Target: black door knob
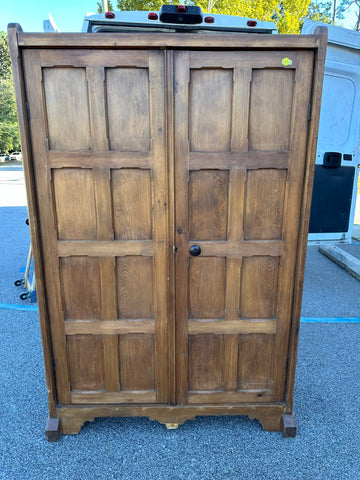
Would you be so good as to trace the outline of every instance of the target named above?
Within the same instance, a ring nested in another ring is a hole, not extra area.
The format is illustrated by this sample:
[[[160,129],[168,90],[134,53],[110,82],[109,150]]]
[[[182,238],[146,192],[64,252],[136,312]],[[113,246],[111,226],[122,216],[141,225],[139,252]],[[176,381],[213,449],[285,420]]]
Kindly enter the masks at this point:
[[[193,256],[199,256],[201,253],[201,249],[199,245],[192,245],[189,250],[190,254]]]

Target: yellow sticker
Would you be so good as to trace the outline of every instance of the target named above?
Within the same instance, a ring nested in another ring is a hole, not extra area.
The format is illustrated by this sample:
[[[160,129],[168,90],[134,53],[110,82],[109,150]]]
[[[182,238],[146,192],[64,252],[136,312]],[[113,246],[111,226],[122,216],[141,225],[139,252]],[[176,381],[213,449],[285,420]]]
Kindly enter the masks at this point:
[[[282,63],[285,67],[286,66],[292,65],[292,60],[287,57],[286,57],[282,59]]]

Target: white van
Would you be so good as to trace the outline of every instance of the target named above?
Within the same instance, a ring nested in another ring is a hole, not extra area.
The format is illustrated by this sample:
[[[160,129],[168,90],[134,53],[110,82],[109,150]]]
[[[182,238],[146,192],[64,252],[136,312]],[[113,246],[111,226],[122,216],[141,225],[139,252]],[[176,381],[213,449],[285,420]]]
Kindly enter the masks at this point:
[[[99,14],[88,14],[84,19],[81,31],[87,33],[122,32],[138,32],[142,31],[151,32],[189,32],[194,33],[225,32],[269,34],[278,34],[276,25],[272,22],[259,21],[252,18],[239,17],[227,15],[211,14],[203,14],[200,7],[195,6],[173,5],[163,5],[160,11],[125,11],[107,12]]]
[[[319,131],[309,232],[309,241],[321,243],[330,241],[350,243],[353,229],[357,192],[360,158],[360,32],[353,31],[339,27],[328,25],[328,46],[326,58]],[[302,34],[312,34],[317,26],[324,24],[307,20],[302,29]]]

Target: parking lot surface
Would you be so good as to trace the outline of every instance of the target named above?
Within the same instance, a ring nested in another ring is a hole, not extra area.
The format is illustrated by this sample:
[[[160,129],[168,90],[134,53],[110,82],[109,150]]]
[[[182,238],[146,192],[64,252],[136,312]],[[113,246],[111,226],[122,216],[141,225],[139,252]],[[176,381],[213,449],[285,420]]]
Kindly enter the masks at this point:
[[[270,480],[305,479],[332,480],[360,478],[359,455],[360,433],[359,399],[360,383],[360,282],[318,252],[317,246],[308,246],[296,381],[294,411],[298,426],[297,438],[283,439],[280,432],[264,432],[257,421],[242,417],[203,417],[187,422],[176,430],[169,431],[163,426],[146,418],[119,418],[97,419],[92,423],[87,423],[76,436],[62,436],[59,442],[54,444],[46,442],[44,432],[47,415],[47,400],[39,323],[35,305],[18,299],[22,289],[13,285],[20,275],[19,271],[25,265],[30,242],[24,185],[21,166],[5,166],[0,168],[0,237],[1,259],[0,294],[0,336],[1,342],[0,377],[0,479],[9,480],[83,480],[125,479],[130,480],[202,480],[263,479]]]

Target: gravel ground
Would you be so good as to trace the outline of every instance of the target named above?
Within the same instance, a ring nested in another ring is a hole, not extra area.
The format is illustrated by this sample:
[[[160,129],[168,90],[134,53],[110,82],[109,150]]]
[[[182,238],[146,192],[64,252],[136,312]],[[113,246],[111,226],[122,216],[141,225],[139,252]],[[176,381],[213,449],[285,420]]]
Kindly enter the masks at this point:
[[[298,425],[298,433],[296,439],[284,439],[279,432],[264,432],[257,421],[251,421],[246,417],[203,417],[187,422],[177,430],[169,431],[162,425],[144,418],[104,418],[86,424],[77,436],[64,436],[55,444],[46,442],[44,432],[47,415],[47,402],[39,324],[36,312],[0,309],[0,480],[104,480],[108,479],[129,480],[211,480],[252,479],[261,480],[314,479],[325,480],[360,479],[359,455],[360,433],[359,399],[360,383],[360,324],[305,323],[301,325],[294,409]],[[308,247],[302,315],[308,317],[360,317],[360,283],[318,252],[317,247]],[[16,198],[11,199],[11,175],[3,176],[4,170],[0,169],[0,247],[2,251],[0,285],[0,304],[20,304],[18,297],[22,289],[13,286],[13,281],[19,277],[19,269],[25,265],[29,243],[28,227],[24,224],[27,214],[19,183],[16,183]],[[15,169],[13,178],[21,178]]]
[[[273,480],[298,479],[355,480],[360,478],[359,448],[360,440],[359,398],[360,384],[360,358],[359,354],[360,324],[303,324],[301,328],[294,409],[298,425],[298,433],[296,439],[283,439],[279,432],[264,432],[257,421],[251,421],[246,417],[203,417],[187,422],[174,431],[168,431],[164,426],[144,418],[119,418],[97,419],[92,423],[87,423],[76,436],[62,436],[59,442],[54,444],[46,442],[44,434],[47,401],[43,370],[40,336],[36,313],[3,311],[1,312],[0,335],[2,345],[0,403],[1,455],[0,478],[6,480],[50,480],[159,479],[189,480],[260,479]]]
[[[339,266],[318,251],[318,246],[308,246],[307,253],[302,308],[302,317],[338,317],[347,318],[360,317],[360,282],[349,274]]]
[[[359,260],[360,260],[360,243],[356,242],[358,243],[346,244],[338,244],[338,247],[342,248],[344,250],[354,256]]]
[[[30,238],[29,227],[24,223],[28,217],[26,202],[26,196],[22,166],[18,165],[0,165],[0,246],[2,254],[0,263],[1,267],[0,274],[0,303],[8,303],[13,304],[22,303],[18,296],[26,290],[15,286],[14,281],[22,277],[20,269],[25,267],[30,243]]]

